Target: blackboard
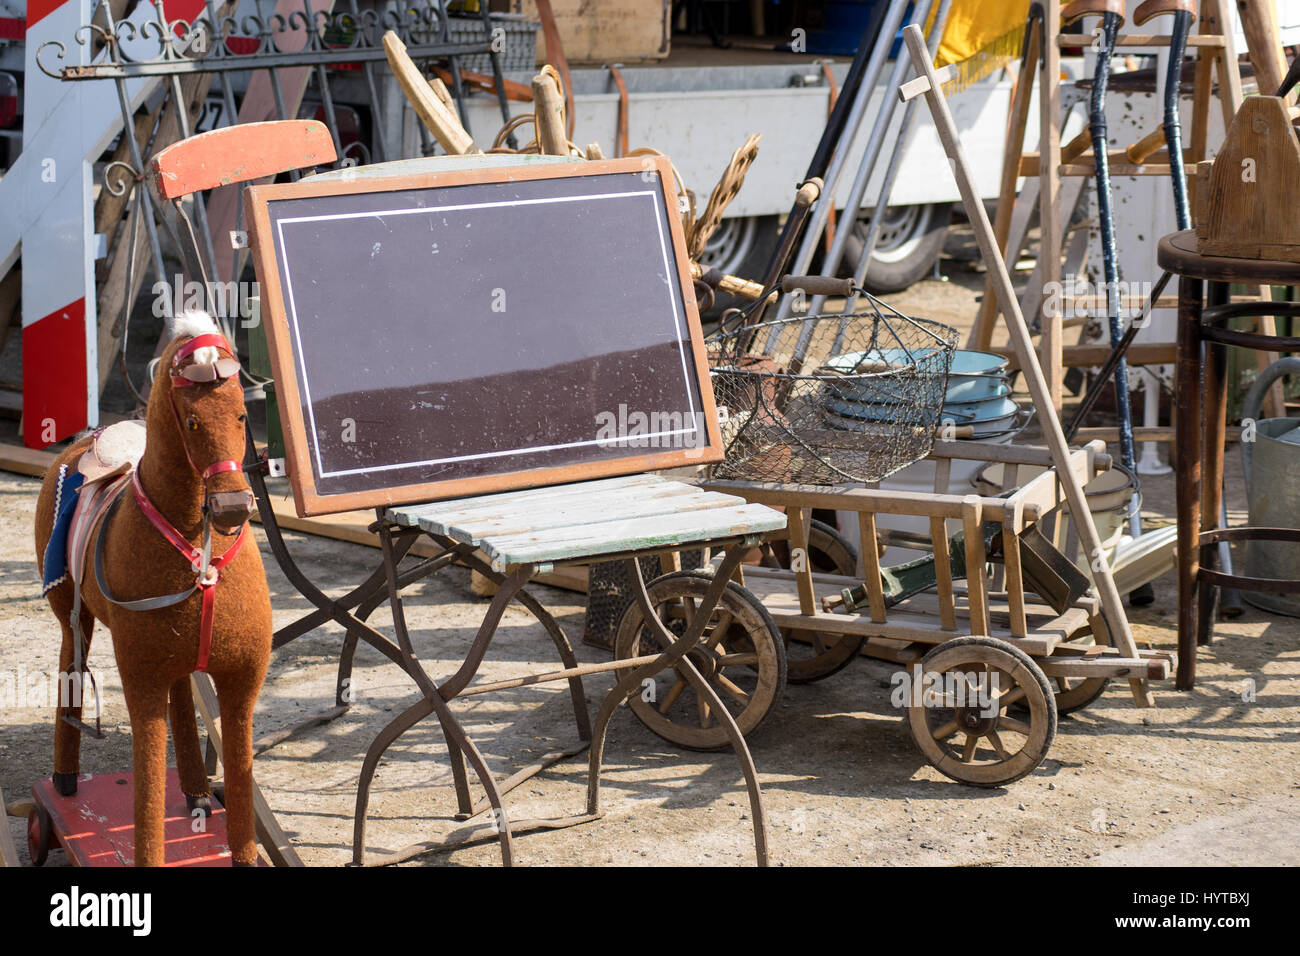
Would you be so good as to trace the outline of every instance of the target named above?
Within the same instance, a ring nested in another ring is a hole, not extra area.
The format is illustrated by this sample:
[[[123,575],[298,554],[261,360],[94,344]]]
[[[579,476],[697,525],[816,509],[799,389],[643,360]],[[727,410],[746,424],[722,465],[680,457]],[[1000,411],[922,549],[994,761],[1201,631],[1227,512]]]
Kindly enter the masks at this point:
[[[500,167],[347,179],[342,177],[248,188],[245,199],[297,510],[305,515],[513,489],[715,461],[721,457],[721,444],[669,165],[648,157],[604,162]]]

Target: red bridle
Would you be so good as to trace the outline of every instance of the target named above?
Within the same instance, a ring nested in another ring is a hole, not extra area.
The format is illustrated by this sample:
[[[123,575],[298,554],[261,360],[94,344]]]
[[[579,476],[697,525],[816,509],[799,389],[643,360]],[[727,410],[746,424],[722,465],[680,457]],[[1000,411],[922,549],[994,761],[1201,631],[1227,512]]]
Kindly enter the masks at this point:
[[[210,654],[215,604],[215,591],[222,569],[235,558],[246,538],[247,521],[242,524],[232,545],[221,555],[213,557],[211,553],[211,510],[206,488],[207,480],[219,474],[243,469],[236,460],[221,460],[202,468],[195,464],[185,439],[185,429],[172,394],[169,398],[187,460],[204,485],[203,524],[202,543],[196,549],[162,514],[144,492],[137,469],[132,475],[132,488],[135,500],[142,513],[167,541],[189,561],[197,576],[195,587],[172,597],[183,598],[196,589],[200,591],[202,601],[200,639],[195,671],[206,671]],[[234,357],[234,351],[222,334],[209,333],[194,337],[173,355],[170,373],[173,388],[223,381],[239,374],[238,359],[220,359],[217,363],[182,367],[182,362],[200,348],[215,347]]]
[[[223,335],[216,333],[207,333],[196,336],[175,352],[171,363],[170,380],[173,388],[183,388],[224,381],[237,375],[240,368],[238,360],[234,358],[235,352]],[[234,460],[221,460],[201,469],[194,461],[185,438],[186,430],[176,405],[174,393],[169,397],[174,417],[180,433],[181,443],[192,469],[199,474],[205,486],[208,479],[223,472],[243,470],[241,464]],[[198,364],[181,367],[184,360],[200,349],[207,347],[216,348],[233,357],[220,359],[214,364]]]

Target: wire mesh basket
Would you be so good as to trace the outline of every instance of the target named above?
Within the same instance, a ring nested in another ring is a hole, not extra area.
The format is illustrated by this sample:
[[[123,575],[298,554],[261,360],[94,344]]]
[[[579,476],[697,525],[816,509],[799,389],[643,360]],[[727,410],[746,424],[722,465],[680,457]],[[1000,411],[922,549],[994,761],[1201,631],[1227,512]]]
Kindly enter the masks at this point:
[[[940,418],[958,332],[936,321],[909,317],[864,292],[869,308],[849,314],[798,316],[717,333],[710,342],[711,375],[725,444],[725,460],[714,466],[714,478],[824,485],[878,481],[930,454]]]

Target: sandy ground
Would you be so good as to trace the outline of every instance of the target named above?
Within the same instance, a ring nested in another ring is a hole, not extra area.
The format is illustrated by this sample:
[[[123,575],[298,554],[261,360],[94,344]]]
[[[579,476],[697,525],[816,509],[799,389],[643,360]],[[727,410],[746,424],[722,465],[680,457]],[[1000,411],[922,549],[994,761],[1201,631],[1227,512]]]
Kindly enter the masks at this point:
[[[1113,686],[1089,709],[1063,718],[1050,755],[1034,774],[1004,789],[978,790],[954,783],[924,763],[889,698],[888,679],[896,666],[864,659],[823,682],[788,688],[775,714],[750,742],[765,791],[773,861],[785,865],[1212,864],[1299,864],[1300,622],[1248,608],[1242,617],[1216,625],[1216,641],[1200,651],[1198,686],[1188,694],[1161,687],[1157,710],[1136,710],[1125,686]],[[524,864],[603,864],[738,865],[753,860],[750,812],[734,757],[681,751],[652,735],[625,709],[614,718],[603,779],[606,817],[581,827],[519,836],[516,859]],[[378,654],[363,648],[357,659],[354,705],[346,715],[260,754],[254,766],[271,806],[307,864],[334,865],[349,860],[355,787],[365,749],[380,727],[416,698],[412,682]],[[32,523],[39,482],[0,473],[0,676],[55,670],[59,630],[40,595],[32,552]],[[390,750],[378,773],[369,816],[369,846],[391,850],[456,829],[449,771],[436,727],[424,723]],[[554,683],[468,700],[455,706],[496,772],[506,773],[574,735],[566,691]],[[273,733],[331,705],[341,630],[331,625],[277,651],[257,712],[257,734]],[[453,672],[486,606],[468,590],[468,572],[455,569],[409,589],[406,607],[418,652],[435,678]],[[11,803],[50,770],[53,712],[45,707],[0,707],[0,786]],[[128,720],[109,642],[100,630],[90,659],[103,681],[106,740],[83,742],[83,768],[91,773],[127,769],[131,758]],[[568,816],[584,806],[586,760],[580,757],[558,764],[515,791],[509,803],[513,817]],[[377,550],[292,534],[290,545],[306,572],[330,593],[340,594],[376,565]],[[952,282],[924,281],[893,301],[920,314],[968,324],[980,279],[962,261],[944,260]],[[482,674],[490,680],[554,661],[544,632],[524,610],[510,609]],[[1173,646],[1176,597],[1170,575],[1156,582],[1156,604],[1130,612],[1136,638],[1159,647]],[[258,529],[269,572],[277,627],[297,618],[308,606],[277,569]],[[583,630],[583,596],[544,587],[534,588],[576,644]],[[409,865],[496,864],[499,850],[491,843],[423,856]],[[1143,480],[1148,525],[1169,522],[1173,483],[1166,477]],[[1238,521],[1244,513],[1238,457],[1229,451],[1229,506]],[[611,678],[588,678],[589,708],[593,711]],[[603,661],[607,653],[580,645],[582,660]],[[389,613],[381,608],[373,621],[391,634]],[[21,819],[8,822],[25,852]]]

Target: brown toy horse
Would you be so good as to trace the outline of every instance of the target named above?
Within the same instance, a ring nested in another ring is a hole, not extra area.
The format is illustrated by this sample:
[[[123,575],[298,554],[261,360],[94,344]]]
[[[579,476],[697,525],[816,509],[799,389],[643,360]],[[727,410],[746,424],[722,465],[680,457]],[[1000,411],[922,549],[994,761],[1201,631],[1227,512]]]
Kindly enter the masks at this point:
[[[269,595],[260,553],[247,526],[254,499],[240,467],[245,447],[245,410],[237,360],[209,316],[201,312],[179,316],[158,367],[147,408],[147,442],[134,474],[125,481],[115,503],[87,534],[79,602],[70,577],[46,593],[63,630],[60,673],[70,675],[83,665],[95,619],[110,629],[133,734],[135,865],[158,866],[164,864],[164,801],[166,730],[169,712],[181,786],[192,813],[209,810],[209,785],[200,748],[189,674],[206,669],[217,687],[223,733],[228,836],[233,865],[253,865],[256,860],[252,790],[252,721],[255,701],[267,669],[273,631]],[[80,766],[80,707],[61,700],[55,727],[53,782],[60,794],[75,794]],[[56,487],[61,464],[73,473],[93,440],[87,437],[60,455],[44,482],[36,513],[36,551],[42,571],[55,517]],[[73,609],[77,609],[84,647],[77,653]]]

